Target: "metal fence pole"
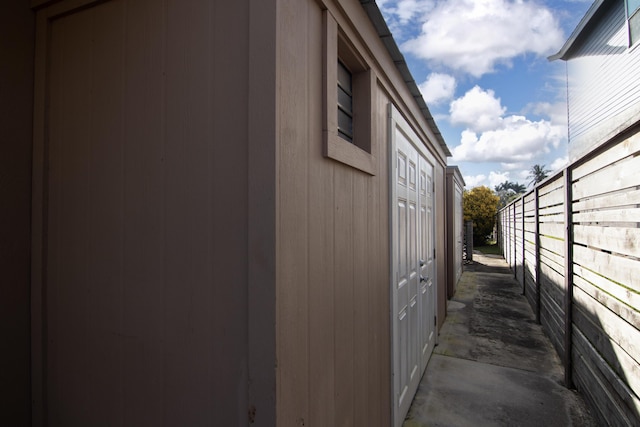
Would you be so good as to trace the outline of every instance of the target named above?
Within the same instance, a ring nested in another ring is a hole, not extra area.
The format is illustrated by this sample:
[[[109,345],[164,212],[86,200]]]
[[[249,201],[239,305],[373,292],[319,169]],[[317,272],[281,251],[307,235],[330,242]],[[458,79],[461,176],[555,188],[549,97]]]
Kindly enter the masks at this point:
[[[565,285],[564,318],[565,322],[564,351],[565,385],[568,388],[573,388],[572,367],[572,316],[573,294],[573,230],[572,187],[572,173],[568,166],[564,171],[565,201],[564,211],[565,231],[565,262],[564,275]]]
[[[465,232],[466,240],[466,246],[467,258],[468,262],[473,260],[473,222],[471,221],[467,221],[465,225],[466,227],[466,234]]]

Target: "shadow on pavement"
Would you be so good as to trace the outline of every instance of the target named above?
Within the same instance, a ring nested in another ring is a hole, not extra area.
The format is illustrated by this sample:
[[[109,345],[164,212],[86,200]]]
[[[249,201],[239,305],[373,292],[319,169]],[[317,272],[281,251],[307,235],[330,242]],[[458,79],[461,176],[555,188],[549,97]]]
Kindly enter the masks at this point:
[[[596,426],[580,395],[563,387],[564,374],[560,360],[540,325],[536,324],[534,315],[511,271],[502,257],[474,254],[474,261],[466,264],[454,297],[449,301],[447,318],[440,332],[439,342],[430,360],[404,424],[405,427],[430,426]]]

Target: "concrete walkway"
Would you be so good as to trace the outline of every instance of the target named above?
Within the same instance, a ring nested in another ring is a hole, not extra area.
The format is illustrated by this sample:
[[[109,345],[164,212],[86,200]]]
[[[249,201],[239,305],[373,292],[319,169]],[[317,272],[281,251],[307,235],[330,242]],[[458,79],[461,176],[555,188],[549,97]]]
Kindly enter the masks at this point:
[[[474,253],[474,261],[466,266],[455,295],[448,303],[448,316],[439,335],[439,342],[430,360],[403,427],[435,426],[536,426],[596,426],[579,395],[563,386],[564,373],[560,360],[541,327],[536,324],[534,315],[505,261],[500,257]]]

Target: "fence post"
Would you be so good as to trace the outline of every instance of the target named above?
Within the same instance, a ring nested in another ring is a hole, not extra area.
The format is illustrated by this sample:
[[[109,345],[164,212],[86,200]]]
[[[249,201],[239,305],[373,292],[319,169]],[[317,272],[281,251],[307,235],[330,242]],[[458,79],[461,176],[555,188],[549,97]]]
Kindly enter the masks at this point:
[[[535,239],[534,243],[535,247],[535,276],[536,298],[536,322],[541,325],[541,306],[540,308],[541,300],[540,291],[541,286],[540,277],[540,238],[539,197],[539,188],[536,186],[534,190],[534,198],[535,206],[534,204],[535,224]]]
[[[522,295],[526,295],[526,264],[525,241],[525,198],[526,197],[522,196],[522,226],[521,231],[522,229],[522,238],[521,236],[522,244]]]
[[[571,359],[572,353],[572,316],[573,294],[573,227],[572,196],[572,174],[569,166],[564,171],[565,201],[564,217],[565,227],[565,261],[564,276],[565,282],[564,319],[565,323],[564,350],[565,384],[566,388],[573,388],[572,371],[572,363]]]
[[[473,259],[473,222],[471,221],[467,221],[465,225],[466,230],[465,231],[466,241],[467,261],[472,261]]]
[[[517,220],[516,215],[516,204],[514,201],[513,206],[513,212],[512,216],[513,220],[513,261],[514,277],[517,282],[517,231],[516,224]]]
[[[496,245],[497,243],[499,249],[502,251],[502,245],[503,247],[502,240],[502,230],[501,215],[501,211],[498,211],[498,212],[496,216]]]

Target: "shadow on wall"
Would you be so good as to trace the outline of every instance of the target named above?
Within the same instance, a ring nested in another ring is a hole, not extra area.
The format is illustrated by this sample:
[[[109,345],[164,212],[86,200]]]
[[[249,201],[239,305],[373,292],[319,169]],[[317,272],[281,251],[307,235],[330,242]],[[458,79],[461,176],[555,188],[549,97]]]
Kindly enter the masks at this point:
[[[637,219],[640,203],[640,126],[621,135],[546,180],[499,213],[500,241],[505,257],[529,302],[565,365],[565,380],[568,386],[575,386],[594,410],[594,414],[605,425],[640,425],[640,275],[640,259],[637,244],[640,239],[640,223]]]
[[[640,401],[637,394],[640,389],[640,320],[637,309],[640,305],[640,294],[632,290],[637,282],[634,271],[638,271],[639,262],[627,237],[638,233],[635,224],[594,221],[600,217],[613,218],[617,215],[624,217],[625,213],[617,213],[611,208],[617,198],[626,200],[629,193],[620,191],[598,198],[580,199],[579,186],[572,184],[574,192],[572,217],[566,218],[564,210],[564,184],[566,176],[561,173],[501,212],[500,222],[503,232],[501,241],[505,257],[530,304],[568,370],[564,376],[568,386],[575,386],[581,392],[603,424],[626,425],[640,425]],[[571,223],[572,244],[567,246],[565,236],[565,223]],[[596,203],[602,204],[605,199],[607,209],[593,210]]]
[[[638,407],[638,398],[633,389],[638,390],[638,363],[627,351],[638,357],[638,342],[633,340],[634,333],[625,333],[634,326],[629,325],[613,311],[599,305],[598,299],[603,298],[617,310],[631,310],[619,302],[613,302],[596,287],[586,288],[573,284],[573,301],[570,307],[571,313],[570,342],[565,335],[567,315],[564,306],[565,287],[557,283],[553,273],[549,274],[541,273],[540,278],[540,305],[532,304],[532,308],[538,313],[543,328],[550,338],[565,366],[568,360],[570,372],[564,376],[569,382],[568,386],[576,388],[590,405],[595,415],[603,425],[640,425],[640,413]],[[537,295],[527,295],[529,301],[537,299]],[[567,345],[571,354],[569,361],[566,354]],[[525,271],[531,275],[530,266],[526,266]]]

